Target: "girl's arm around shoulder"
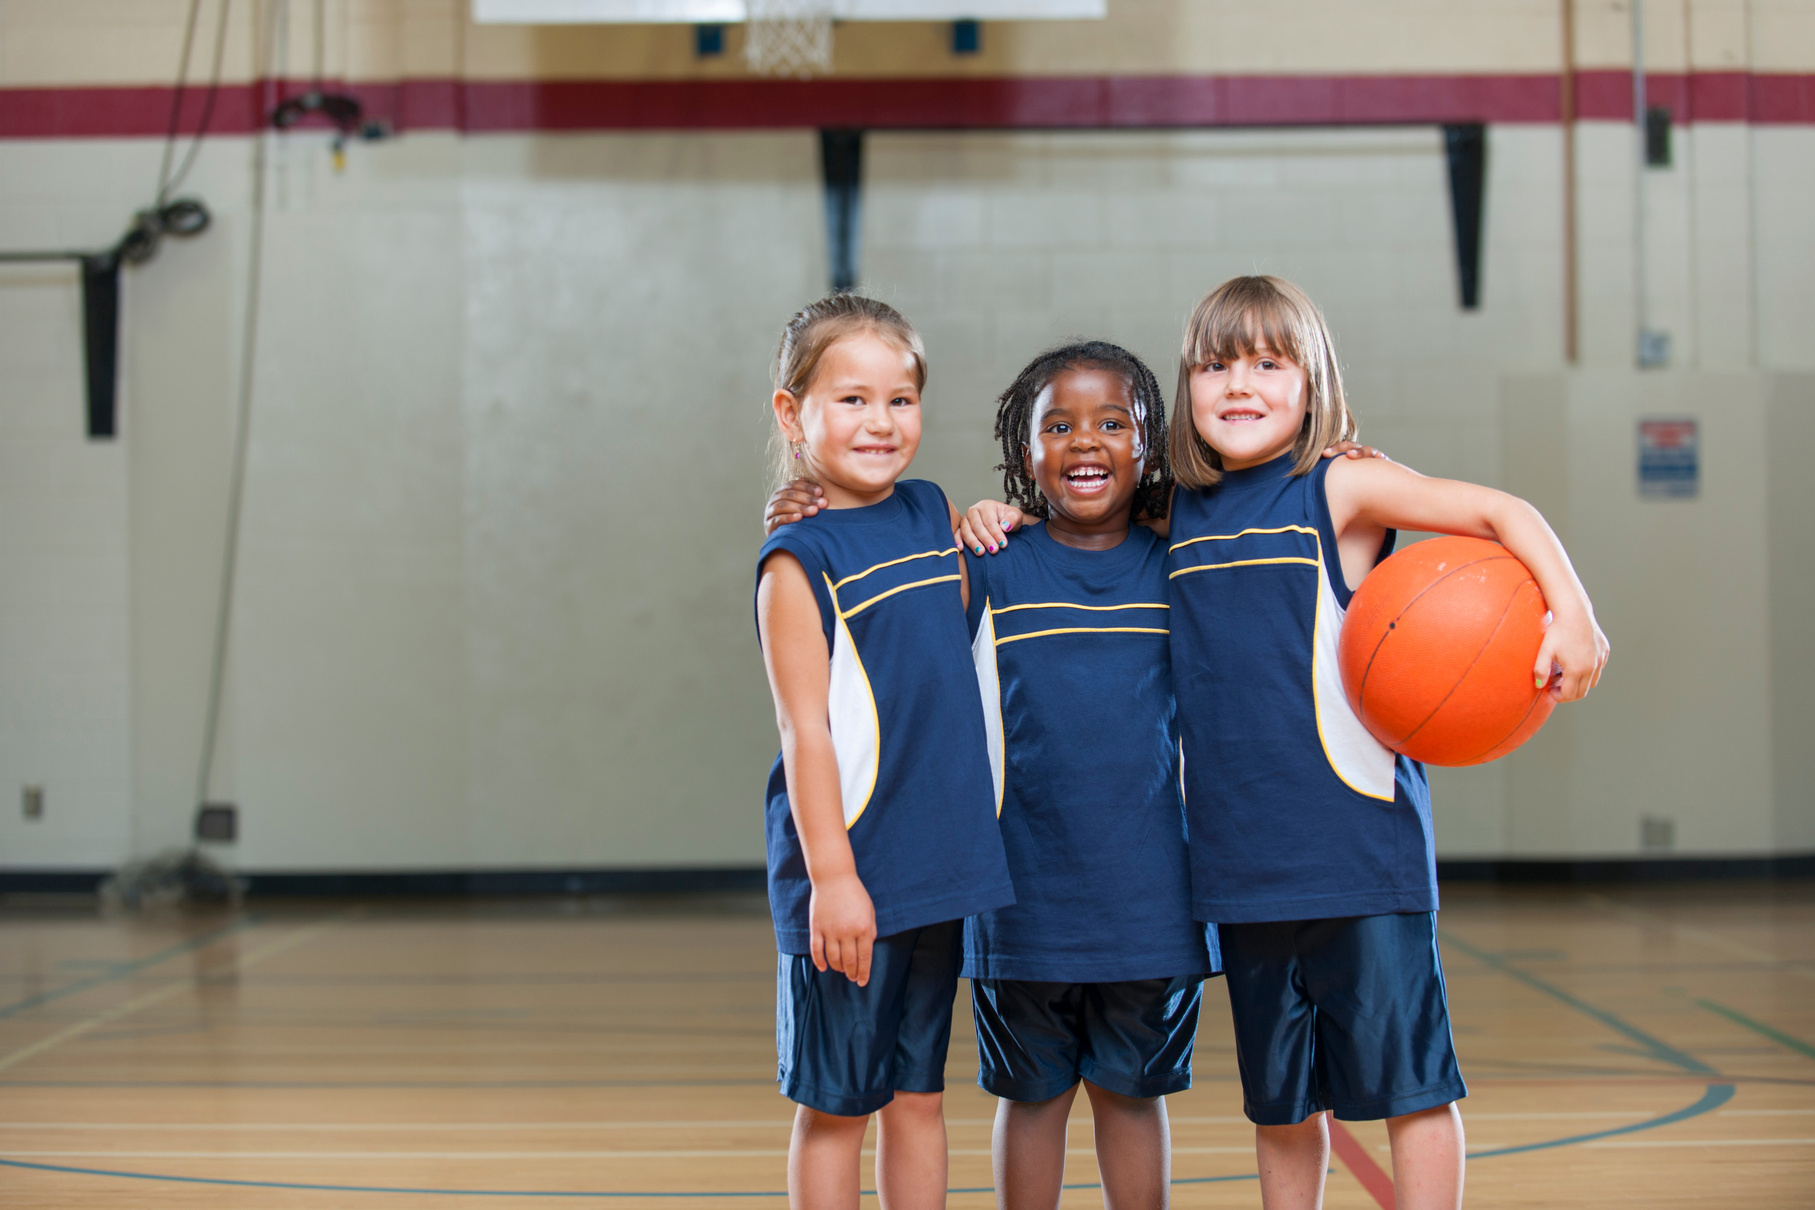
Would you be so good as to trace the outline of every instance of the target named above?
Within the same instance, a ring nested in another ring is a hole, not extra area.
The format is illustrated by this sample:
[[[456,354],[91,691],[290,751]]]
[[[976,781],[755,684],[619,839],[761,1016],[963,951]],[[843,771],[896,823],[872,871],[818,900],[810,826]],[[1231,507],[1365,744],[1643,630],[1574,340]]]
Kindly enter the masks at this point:
[[[1027,526],[1035,519],[1014,506],[987,498],[968,509],[955,529],[959,543],[981,556],[987,551],[993,555],[1007,545],[1009,531]],[[1377,449],[1344,439],[1324,450],[1323,458],[1370,459],[1386,459],[1387,455]],[[1146,527],[1163,540],[1169,538],[1171,506],[1178,489],[1175,484],[1166,517],[1136,516],[1133,523]],[[777,508],[776,499],[772,497],[771,510]]]
[[[1390,461],[1337,459],[1329,468],[1325,490],[1346,578],[1356,584],[1371,565],[1388,529],[1420,530],[1488,539],[1501,543],[1531,571],[1553,616],[1534,664],[1534,682],[1541,687],[1551,680],[1552,663],[1562,671],[1550,691],[1560,702],[1581,699],[1597,682],[1610,654],[1609,642],[1595,620],[1593,607],[1564,547],[1537,509],[1521,499],[1493,489],[1459,481],[1428,478]]]
[[[812,886],[809,914],[811,956],[817,970],[835,969],[860,985],[867,984],[876,929],[873,904],[858,874],[844,823],[841,784],[829,724],[829,654],[813,590],[804,567],[794,555],[779,549],[763,561],[757,589],[757,625],[776,708],[790,808]]]
[[[958,556],[961,599],[967,612],[970,601],[970,583],[968,566],[960,549]],[[954,539],[961,548],[968,544],[962,534],[963,520],[948,498],[944,498],[948,509],[948,518],[954,534]]]

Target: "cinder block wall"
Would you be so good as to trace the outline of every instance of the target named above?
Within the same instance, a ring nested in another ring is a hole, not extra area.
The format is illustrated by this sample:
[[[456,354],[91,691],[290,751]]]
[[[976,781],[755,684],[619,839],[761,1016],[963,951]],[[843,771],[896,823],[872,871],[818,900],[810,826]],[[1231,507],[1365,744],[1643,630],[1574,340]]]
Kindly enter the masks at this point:
[[[533,125],[504,133],[436,127],[353,148],[336,174],[319,131],[273,138],[241,568],[213,793],[242,806],[237,862],[254,869],[751,864],[762,860],[757,805],[775,737],[748,606],[763,470],[767,361],[782,319],[826,285],[817,148],[810,129],[558,132]],[[1508,486],[1544,504],[1577,551],[1616,645],[1612,680],[1511,762],[1437,775],[1440,848],[1453,856],[1636,854],[1641,814],[1673,818],[1682,852],[1759,853],[1815,849],[1808,773],[1808,570],[1815,520],[1796,451],[1808,448],[1815,352],[1815,124],[1786,120],[1679,124],[1671,168],[1646,170],[1648,313],[1674,342],[1670,369],[1635,371],[1633,129],[1601,116],[1578,126],[1582,368],[1562,364],[1562,132],[1541,117],[1490,124],[1482,308],[1458,309],[1444,162],[1433,124],[1260,130],[875,132],[868,139],[861,280],[923,326],[933,363],[921,473],[963,502],[994,490],[993,398],[1033,352],[1074,334],[1118,339],[1151,360],[1167,388],[1185,311],[1231,272],[1282,272],[1308,287],[1331,315],[1364,435],[1418,469]],[[209,200],[216,227],[127,273],[120,440],[83,440],[78,289],[62,268],[0,269],[0,854],[3,867],[94,867],[185,841],[192,812],[218,580],[250,227],[251,140],[243,133],[207,139],[187,189]],[[1268,6],[1238,4],[1127,0],[1103,23],[986,27],[983,56],[953,60],[938,26],[841,26],[835,75],[850,80],[902,77],[1335,80],[1555,73],[1559,41],[1555,5]],[[95,136],[79,108],[172,76],[184,4],[16,2],[0,8],[0,125],[53,97],[79,117],[0,140],[0,247],[101,246],[152,191],[159,139]],[[743,75],[737,56],[695,61],[685,28],[508,29],[467,25],[460,0],[328,3],[327,72],[363,84],[722,80]],[[1807,75],[1815,69],[1815,19],[1805,3],[1648,5],[1651,71]],[[1695,503],[1636,499],[1632,422],[1662,412],[1702,416],[1708,491]],[[1578,2],[1578,66],[1606,74],[1630,64],[1627,10]],[[228,79],[251,79],[254,42],[247,4],[230,21]],[[289,5],[288,75],[307,75],[310,5]],[[30,823],[6,803],[21,783],[46,786],[47,816]]]

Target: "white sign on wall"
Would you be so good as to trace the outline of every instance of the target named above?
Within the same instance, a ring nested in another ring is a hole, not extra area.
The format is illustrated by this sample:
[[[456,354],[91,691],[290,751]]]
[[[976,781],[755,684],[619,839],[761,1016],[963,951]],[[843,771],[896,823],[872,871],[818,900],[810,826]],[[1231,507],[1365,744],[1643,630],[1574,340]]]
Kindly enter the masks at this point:
[[[1695,418],[1645,418],[1638,421],[1638,477],[1640,494],[1645,497],[1692,498],[1699,494],[1699,427]]]

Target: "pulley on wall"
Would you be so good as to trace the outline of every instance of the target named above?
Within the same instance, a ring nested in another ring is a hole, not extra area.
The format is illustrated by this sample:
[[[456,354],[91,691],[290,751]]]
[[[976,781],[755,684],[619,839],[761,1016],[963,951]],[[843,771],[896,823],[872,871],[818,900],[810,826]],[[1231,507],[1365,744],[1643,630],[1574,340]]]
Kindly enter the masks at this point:
[[[349,137],[356,137],[370,142],[389,137],[391,130],[387,122],[365,119],[362,103],[353,95],[324,91],[319,82],[306,93],[283,100],[270,115],[270,123],[275,129],[286,130],[302,122],[312,115],[320,115],[333,125],[336,132],[330,145],[336,171],[343,171],[345,164],[345,147]]]

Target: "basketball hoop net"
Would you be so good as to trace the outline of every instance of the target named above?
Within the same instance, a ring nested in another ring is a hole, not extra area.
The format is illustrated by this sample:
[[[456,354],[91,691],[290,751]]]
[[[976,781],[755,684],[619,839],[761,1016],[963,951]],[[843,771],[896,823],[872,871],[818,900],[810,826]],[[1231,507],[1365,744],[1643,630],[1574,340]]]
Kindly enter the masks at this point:
[[[832,26],[834,0],[746,0],[745,59],[750,71],[763,75],[805,78],[830,71],[832,62],[833,35]]]

